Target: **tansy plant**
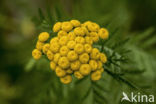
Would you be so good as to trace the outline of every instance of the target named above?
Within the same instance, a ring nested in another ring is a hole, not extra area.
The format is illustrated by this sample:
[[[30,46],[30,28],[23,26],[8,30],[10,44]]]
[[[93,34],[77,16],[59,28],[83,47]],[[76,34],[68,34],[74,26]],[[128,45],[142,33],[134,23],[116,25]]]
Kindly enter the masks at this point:
[[[60,81],[65,84],[69,84],[72,80],[73,76],[80,80],[86,76],[90,75],[91,80],[94,81],[100,80],[102,74],[104,70],[103,65],[107,62],[107,58],[105,54],[106,53],[100,52],[100,50],[99,49],[94,47],[93,44],[97,43],[100,39],[105,40],[108,38],[109,34],[107,29],[106,28],[102,28],[97,24],[93,22],[89,21],[83,23],[79,23],[81,22],[77,20],[70,20],[72,21],[58,22],[53,26],[53,32],[55,32],[58,34],[50,39],[50,35],[54,35],[47,32],[42,32],[39,34],[35,49],[32,52],[32,54],[33,58],[37,60],[41,58],[42,55],[48,56],[47,57],[49,61],[51,70],[55,71],[56,75],[60,77]]]

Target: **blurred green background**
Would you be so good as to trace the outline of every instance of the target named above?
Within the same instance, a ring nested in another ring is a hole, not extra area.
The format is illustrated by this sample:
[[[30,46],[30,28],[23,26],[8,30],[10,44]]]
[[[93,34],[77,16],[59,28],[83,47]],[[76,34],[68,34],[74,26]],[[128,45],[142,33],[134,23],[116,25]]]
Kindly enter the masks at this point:
[[[49,70],[49,65],[45,59],[41,59],[41,61],[35,62],[32,59],[31,52],[35,45],[35,40],[39,32],[44,31],[51,31],[52,25],[57,21],[61,21],[73,19],[77,19],[83,22],[88,20],[93,21],[97,23],[101,26],[106,27],[110,31],[110,35],[117,33],[122,36],[120,38],[116,38],[108,43],[108,48],[110,44],[111,44],[121,40],[123,38],[129,37],[130,41],[126,48],[132,50],[132,56],[130,56],[135,62],[123,67],[133,69],[135,65],[135,67],[145,70],[140,77],[140,75],[131,76],[133,75],[128,74],[128,78],[137,84],[141,85],[145,85],[143,90],[147,90],[148,93],[156,95],[156,28],[156,0],[0,0],[0,104],[67,104],[82,104],[81,100],[78,97],[82,95],[75,94],[70,96],[69,92],[72,93],[79,93],[83,92],[83,86],[87,86],[83,82],[78,88],[76,84],[75,87],[73,91],[64,90],[67,86],[62,85],[55,76],[56,75]],[[120,98],[122,95],[121,91],[129,91],[128,87],[120,87],[120,85],[113,82],[112,78],[111,80],[103,82],[102,86],[109,85],[105,100],[106,99],[107,103],[99,103],[102,104],[120,104]],[[91,98],[87,98],[89,99],[88,103],[83,104],[94,104]],[[56,91],[50,91],[53,87]],[[68,96],[65,94],[69,94],[68,97],[63,97],[63,95]],[[106,79],[107,79],[107,75],[105,75]],[[68,91],[67,93],[63,91]],[[69,89],[73,89],[71,88],[66,88]],[[108,79],[110,79],[109,75]],[[78,89],[82,91],[78,91]]]

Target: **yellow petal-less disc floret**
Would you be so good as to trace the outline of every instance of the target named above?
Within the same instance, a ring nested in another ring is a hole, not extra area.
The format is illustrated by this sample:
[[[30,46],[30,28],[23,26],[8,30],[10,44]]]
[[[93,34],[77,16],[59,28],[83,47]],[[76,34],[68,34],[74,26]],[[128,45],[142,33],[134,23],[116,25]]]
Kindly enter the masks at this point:
[[[107,58],[105,54],[103,53],[100,54],[100,61],[101,59],[102,63],[106,63],[107,62]]]
[[[61,82],[65,84],[69,84],[72,80],[72,77],[69,75],[67,75],[61,78],[60,79]]]
[[[74,49],[74,48],[76,44],[76,42],[72,40],[67,43],[67,47],[70,49]]]
[[[49,49],[47,52],[47,56],[49,60],[53,60],[54,56],[54,55]]]
[[[79,58],[80,62],[84,64],[88,62],[89,58],[89,57],[88,53],[84,53],[80,55]]]
[[[97,32],[100,28],[98,24],[94,23],[89,23],[87,26],[89,31],[93,32]]]
[[[62,36],[61,38],[60,36],[59,43],[59,44],[63,46],[64,45],[66,45],[68,41],[68,37],[66,36]]]
[[[50,33],[44,32],[43,32],[39,34],[38,40],[42,42],[43,42],[47,41],[50,35],[48,34]]]
[[[50,45],[51,44],[48,43],[44,44],[44,45],[42,49],[43,53],[46,54],[50,47]]]
[[[74,71],[79,69],[81,64],[80,65],[80,61],[76,60],[77,61],[71,62],[71,69],[74,70]]]
[[[97,69],[98,65],[96,61],[94,60],[90,60],[89,63],[90,66],[93,71],[95,71]]]
[[[72,20],[70,21],[73,26],[76,27],[80,26],[80,21],[76,20]]]
[[[84,44],[85,43],[85,39],[82,37],[79,36],[75,38],[75,42],[77,43]]]
[[[58,32],[58,36],[59,38],[63,36],[67,36],[67,32],[62,30]]]
[[[90,53],[91,58],[96,60],[99,59],[100,55],[100,53],[98,49],[97,48],[93,48],[91,54]]]
[[[104,70],[104,68],[99,68],[101,69],[97,69],[102,73]]]
[[[98,32],[99,37],[103,39],[107,39],[109,37],[109,33],[107,29],[103,28],[101,28]]]
[[[70,61],[74,61],[78,58],[78,54],[74,51],[69,51],[67,55],[67,57],[69,60]]]
[[[60,53],[56,53],[54,56],[53,62],[54,61],[55,63],[59,63],[58,62],[61,56]]]
[[[63,46],[59,49],[61,50],[59,51],[61,56],[66,56],[69,51],[68,47],[67,46]]]
[[[97,42],[99,39],[99,37],[97,33],[95,32],[90,32],[89,34],[91,38],[93,41],[93,42]]]
[[[35,48],[32,52],[32,54],[33,58],[37,60],[40,59],[40,58],[42,54],[40,50],[36,49]]]
[[[58,62],[58,64],[61,68],[65,69],[69,67],[70,64],[68,58],[66,57],[61,57]]]
[[[73,72],[73,70],[71,69],[67,69],[66,72],[68,74],[72,74]]]
[[[50,40],[50,44],[57,43],[59,42],[59,38],[57,37],[55,37]]]
[[[81,27],[78,27],[74,29],[74,32],[76,36],[84,36],[85,34],[84,28],[83,30]]]
[[[60,47],[59,43],[52,43],[54,44],[50,44],[50,49],[53,53],[57,53],[59,51]]]
[[[91,53],[92,49],[92,46],[89,44],[85,44],[84,47],[85,52],[90,53]]]
[[[78,79],[82,79],[83,77],[83,76],[79,71],[75,71],[74,74],[74,76]]]
[[[102,67],[102,62],[101,61],[97,61],[98,66],[97,69],[101,69]]]
[[[93,43],[93,41],[91,37],[90,36],[86,36],[85,38],[85,42],[88,44],[92,45]]]
[[[91,68],[89,64],[82,64],[80,67],[80,72],[82,75],[86,75],[90,74],[91,70]]]
[[[101,76],[101,72],[97,70],[97,71],[91,73],[91,80],[95,81],[100,80]]]
[[[56,63],[53,61],[51,61],[50,64],[50,68],[53,70],[55,70],[56,66]]]
[[[84,52],[84,46],[83,45],[78,43],[78,44],[75,45],[74,50],[77,54],[80,54]]]
[[[75,34],[74,32],[69,32],[68,35],[68,39],[71,40],[75,40],[76,35]]]
[[[38,50],[42,50],[42,49],[44,45],[44,43],[40,41],[37,41],[36,46],[36,47]]]
[[[80,27],[84,30],[85,34],[85,35],[89,35],[89,32],[85,26]]]
[[[87,26],[93,22],[90,21],[86,21],[86,23],[85,21],[83,25],[87,27]]]
[[[60,31],[61,29],[62,23],[61,22],[57,22],[53,27],[53,31],[56,32]]]
[[[66,75],[65,69],[64,71],[61,67],[59,67],[57,66],[55,71],[57,76],[60,77],[62,77]]]
[[[73,27],[72,23],[68,22],[63,22],[62,25],[62,30],[63,30],[67,32],[71,31]]]

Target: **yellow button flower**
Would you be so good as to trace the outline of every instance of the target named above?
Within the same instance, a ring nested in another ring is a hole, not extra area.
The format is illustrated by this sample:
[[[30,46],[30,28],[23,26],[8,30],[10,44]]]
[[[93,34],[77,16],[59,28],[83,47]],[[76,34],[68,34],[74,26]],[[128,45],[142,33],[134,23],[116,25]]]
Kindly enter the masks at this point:
[[[75,40],[76,35],[75,34],[74,32],[69,32],[68,35],[68,39],[71,40]]]
[[[58,35],[59,38],[63,36],[67,36],[67,32],[62,30],[60,31],[59,31],[57,35]]]
[[[47,52],[47,56],[49,60],[53,60],[54,56],[54,55],[49,49]]]
[[[84,26],[87,26],[93,22],[90,21],[86,21],[85,23],[84,21]]]
[[[68,58],[66,57],[61,57],[58,62],[58,64],[61,68],[65,69],[69,67],[70,64]]]
[[[92,32],[97,32],[100,28],[100,26],[98,24],[94,23],[90,23],[86,26],[88,26],[88,30]]]
[[[71,31],[73,27],[73,25],[69,22],[63,22],[62,25],[62,30],[66,31],[67,32]]]
[[[69,84],[72,80],[72,77],[70,75],[66,75],[65,77],[60,78],[60,81],[65,84]]]
[[[61,29],[62,23],[61,22],[57,22],[53,27],[53,31],[56,32],[60,31]]]
[[[60,47],[61,46],[57,43],[52,43],[54,44],[50,44],[50,49],[53,53],[57,53],[59,51]]]
[[[56,66],[56,63],[52,61],[50,63],[50,68],[53,70],[55,70]]]
[[[77,53],[74,51],[69,51],[67,55],[67,57],[69,60],[70,61],[75,61],[78,57]]]
[[[43,32],[39,34],[38,40],[42,42],[43,42],[47,41],[49,37],[49,33],[45,32]]]
[[[92,42],[97,42],[99,39],[99,37],[97,33],[96,32],[92,32],[88,34],[90,35],[92,40],[94,41]]]
[[[90,60],[89,63],[90,66],[93,71],[95,71],[97,69],[98,65],[96,61],[94,60]]]
[[[99,37],[103,39],[107,39],[109,35],[109,33],[107,29],[103,28],[101,28],[98,32]]]
[[[80,67],[80,61],[76,60],[77,61],[71,62],[71,69],[74,70],[74,71],[79,69]]]
[[[83,63],[87,63],[89,59],[89,57],[88,53],[84,53],[80,55],[79,58],[80,62]]]
[[[75,42],[78,43],[84,44],[85,43],[85,39],[82,37],[79,36],[75,38]]]
[[[91,53],[92,49],[92,46],[89,44],[85,44],[84,47],[85,52],[90,53]]]
[[[42,55],[41,51],[37,50],[39,49],[34,49],[32,52],[32,54],[33,58],[37,60],[40,59],[41,55]]]
[[[68,69],[67,68],[66,73],[71,74],[73,73],[73,70],[72,69]]]
[[[78,79],[82,79],[83,77],[83,76],[79,71],[75,71],[74,74],[74,76]]]
[[[63,46],[64,45],[66,45],[68,41],[68,37],[66,36],[62,36],[61,38],[60,36],[59,43],[59,44]]]
[[[38,50],[42,50],[42,49],[44,45],[44,43],[39,41],[37,41],[36,46],[36,47]]]
[[[73,26],[76,27],[80,26],[80,21],[76,20],[72,20],[70,21]]]
[[[100,54],[100,61],[101,59],[102,63],[106,63],[107,62],[107,58],[105,54],[103,53]]]
[[[85,37],[85,41],[87,44],[91,44],[92,46],[93,42],[93,41],[91,37],[87,36]]]
[[[70,49],[74,49],[74,48],[76,44],[76,42],[72,40],[67,43],[67,47]]]
[[[84,26],[80,27],[83,29],[86,35],[89,35],[89,33],[88,29]]]
[[[98,67],[96,68],[101,69],[102,67],[102,62],[101,61],[97,61]]]
[[[52,60],[56,63],[58,63],[59,60],[61,56],[60,53],[56,53],[54,56],[54,60]]]
[[[61,56],[66,56],[69,51],[69,50],[67,46],[63,46],[61,47],[59,53],[60,51]]]
[[[78,44],[75,45],[74,50],[76,53],[80,54],[84,52],[84,46],[83,45],[78,43]]]
[[[57,37],[55,37],[50,40],[50,44],[57,43],[59,42],[59,38]]]
[[[101,69],[97,69],[102,73],[104,70],[104,68],[99,68]]]
[[[62,77],[66,75],[65,69],[64,71],[61,67],[56,67],[56,71],[55,69],[56,74],[58,77]]]
[[[99,59],[100,55],[100,53],[98,49],[97,48],[93,48],[91,54],[90,53],[91,58],[96,60]]]
[[[101,77],[101,72],[97,70],[97,71],[91,73],[91,79],[94,81],[96,81],[100,79]]]
[[[81,27],[78,27],[74,29],[74,33],[78,36],[84,36],[85,34],[84,28],[83,30]]]
[[[80,72],[82,75],[86,75],[90,74],[91,70],[91,68],[89,64],[82,64],[80,67]]]
[[[44,45],[42,49],[43,53],[46,54],[50,47],[50,45],[51,44],[48,43],[44,44]]]

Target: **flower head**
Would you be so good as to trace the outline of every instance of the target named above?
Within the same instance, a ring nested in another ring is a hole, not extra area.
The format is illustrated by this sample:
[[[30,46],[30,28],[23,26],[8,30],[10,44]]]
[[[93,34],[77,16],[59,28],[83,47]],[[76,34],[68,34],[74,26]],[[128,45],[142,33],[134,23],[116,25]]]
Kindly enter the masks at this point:
[[[65,84],[69,84],[72,80],[72,77],[70,75],[66,75],[66,76],[60,78],[60,81]]]
[[[99,80],[101,77],[101,72],[97,70],[97,71],[91,73],[91,79],[94,81]]]
[[[63,22],[62,24],[62,28],[61,26],[62,30],[63,30],[67,32],[71,31],[73,27],[72,23],[68,22]]]
[[[37,50],[39,49],[34,49],[32,52],[32,54],[33,58],[37,60],[40,59],[41,55],[42,55],[41,51]]]
[[[43,32],[39,34],[38,40],[42,42],[43,42],[47,41],[50,35],[48,34],[50,33],[44,32]]]
[[[90,74],[91,70],[91,68],[89,64],[82,64],[80,67],[80,72],[82,75],[86,75]]]
[[[61,57],[58,62],[58,64],[61,68],[65,69],[69,67],[70,64],[68,58],[66,57]]]
[[[77,79],[81,79],[85,77],[84,76],[90,75],[91,76],[91,80],[95,81],[100,80],[102,74],[104,70],[103,65],[107,62],[107,58],[105,54],[99,51],[99,49],[94,47],[94,43],[99,41],[99,38],[103,39],[107,39],[109,35],[108,30],[104,28],[99,28],[101,27],[97,24],[93,22],[89,21],[83,23],[79,23],[81,22],[77,20],[70,20],[72,21],[58,22],[53,26],[53,32],[56,32],[57,36],[53,37],[50,40],[49,37],[50,37],[49,33],[45,32],[40,33],[38,37],[38,40],[36,44],[36,49],[33,50],[32,53],[33,58],[37,60],[43,55],[47,56],[48,59],[50,63],[50,69],[54,71],[59,78],[60,76],[60,81],[65,84],[69,84],[72,80],[72,73]]]
[[[76,27],[80,26],[80,21],[76,20],[72,20],[70,21],[73,26]]]
[[[56,32],[60,31],[61,29],[62,23],[61,22],[57,22],[53,27],[53,31]]]

